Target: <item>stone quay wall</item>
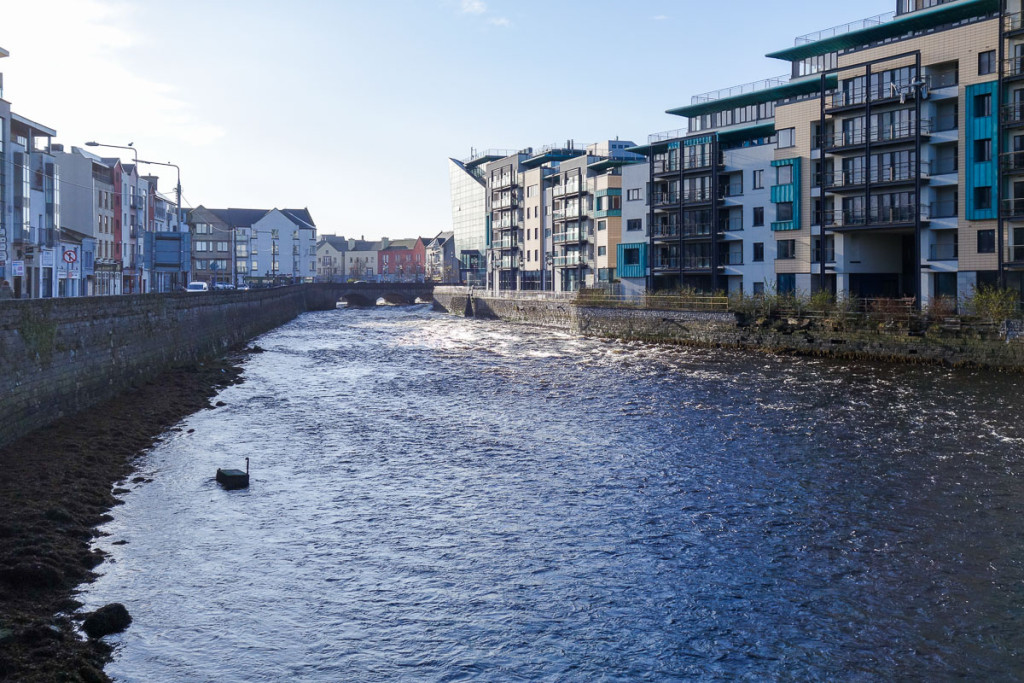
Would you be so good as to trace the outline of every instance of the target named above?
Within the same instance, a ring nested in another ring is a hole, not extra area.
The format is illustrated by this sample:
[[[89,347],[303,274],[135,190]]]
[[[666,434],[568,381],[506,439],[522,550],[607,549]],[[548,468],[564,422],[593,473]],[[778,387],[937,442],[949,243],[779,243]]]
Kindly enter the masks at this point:
[[[0,300],[0,447],[65,415],[70,415],[109,399],[174,368],[213,359],[248,340],[285,323],[304,311],[335,307],[336,296],[330,287],[308,285],[242,292],[225,292],[158,294],[39,300]]]
[[[787,354],[961,366],[973,366],[1015,371],[1024,370],[1024,338],[1008,338],[998,326],[935,324],[922,331],[914,331],[898,323],[870,320],[840,322],[810,318],[791,318],[765,319],[729,312],[678,311],[578,305],[568,298],[552,298],[543,294],[494,297],[481,290],[439,286],[434,293],[436,306],[451,313],[551,327],[586,336],[710,347],[734,348]]]

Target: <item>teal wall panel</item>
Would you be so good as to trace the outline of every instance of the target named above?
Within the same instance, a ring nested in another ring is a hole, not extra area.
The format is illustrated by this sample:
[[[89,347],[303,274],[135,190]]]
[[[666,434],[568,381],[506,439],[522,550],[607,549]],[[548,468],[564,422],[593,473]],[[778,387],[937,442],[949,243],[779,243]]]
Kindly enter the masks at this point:
[[[965,217],[969,220],[997,219],[997,209],[996,202],[998,178],[998,150],[995,145],[997,137],[998,82],[992,81],[965,87],[966,122],[964,126],[965,136],[965,158],[964,178],[966,201]],[[975,189],[980,187],[991,187],[990,198],[987,207],[977,205]],[[984,140],[990,140],[986,159],[978,154],[978,142]]]

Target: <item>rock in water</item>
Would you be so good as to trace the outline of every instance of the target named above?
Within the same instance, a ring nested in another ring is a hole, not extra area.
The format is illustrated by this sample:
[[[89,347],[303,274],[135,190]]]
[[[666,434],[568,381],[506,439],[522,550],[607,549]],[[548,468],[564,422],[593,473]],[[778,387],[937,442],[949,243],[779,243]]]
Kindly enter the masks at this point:
[[[123,631],[130,625],[132,619],[124,605],[117,603],[111,603],[97,610],[88,616],[83,623],[83,629],[90,638],[100,638],[106,635]]]

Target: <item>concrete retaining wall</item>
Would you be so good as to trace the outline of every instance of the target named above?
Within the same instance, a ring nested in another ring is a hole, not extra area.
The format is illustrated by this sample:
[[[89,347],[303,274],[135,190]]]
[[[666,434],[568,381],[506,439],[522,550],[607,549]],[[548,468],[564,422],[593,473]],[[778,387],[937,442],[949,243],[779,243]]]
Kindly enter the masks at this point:
[[[577,306],[569,300],[550,300],[528,295],[523,298],[493,298],[458,288],[445,287],[435,289],[435,300],[441,308],[460,315],[472,314],[481,317],[545,326],[588,336],[712,347],[725,347],[783,353],[906,362],[924,362],[955,366],[970,365],[1015,371],[1024,370],[1024,341],[1018,339],[1007,342],[996,329],[979,326],[950,330],[935,326],[922,333],[912,333],[902,326],[865,322],[855,325],[837,325],[832,322],[811,319],[775,320],[748,319],[739,314],[720,312],[695,312]]]
[[[0,301],[0,447],[65,415],[69,415],[113,397],[172,368],[223,355],[225,351],[290,320],[305,310],[333,307],[332,292],[314,285],[242,292],[223,292],[14,301]]]

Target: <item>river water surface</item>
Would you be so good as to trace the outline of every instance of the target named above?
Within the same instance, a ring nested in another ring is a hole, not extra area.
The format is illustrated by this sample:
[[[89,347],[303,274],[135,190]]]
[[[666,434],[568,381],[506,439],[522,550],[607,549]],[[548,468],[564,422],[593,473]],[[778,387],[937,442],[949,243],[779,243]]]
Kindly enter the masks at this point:
[[[1016,679],[1024,675],[1024,421],[1018,377],[940,369],[836,362],[581,339],[540,329],[452,317],[419,307],[312,312],[256,340],[267,351],[246,360],[245,382],[222,391],[223,406],[192,415],[139,462],[148,482],[135,484],[97,544],[111,555],[98,582],[82,588],[86,609],[122,601],[134,617],[106,671],[118,681],[515,681]],[[222,491],[212,479],[217,467],[242,467],[250,456],[253,483],[247,491]]]

